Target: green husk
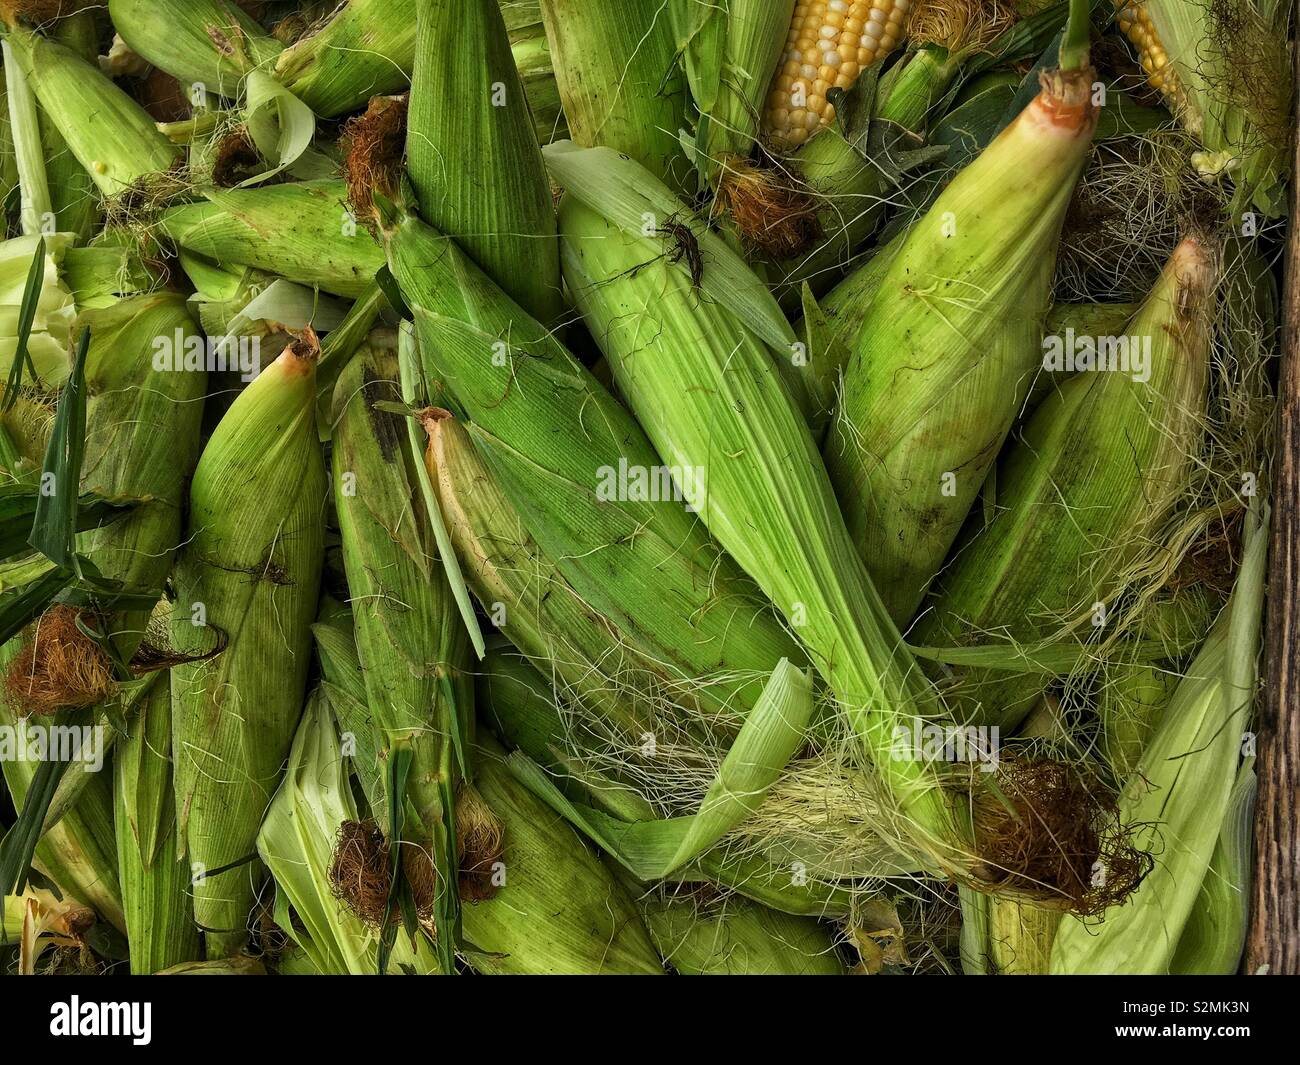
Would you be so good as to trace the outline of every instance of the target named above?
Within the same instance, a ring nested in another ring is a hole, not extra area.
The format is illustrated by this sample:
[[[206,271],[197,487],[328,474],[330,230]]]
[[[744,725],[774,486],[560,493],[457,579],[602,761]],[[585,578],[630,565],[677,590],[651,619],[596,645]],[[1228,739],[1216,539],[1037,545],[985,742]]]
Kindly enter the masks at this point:
[[[79,57],[74,51],[46,38],[14,30],[4,38],[18,53],[32,88],[47,115],[73,155],[105,196],[121,193],[142,178],[170,169],[179,159],[179,149],[168,141],[143,109],[92,64]]]
[[[74,763],[69,772],[85,777],[77,805],[54,826],[44,831],[35,849],[34,865],[69,897],[95,910],[100,917],[122,931],[127,929],[113,846],[113,799],[106,772],[92,772]],[[0,763],[14,808],[22,810],[39,763],[28,759],[5,758]],[[6,700],[0,699],[0,724],[17,729],[20,719]],[[0,653],[0,662],[7,668],[18,648],[17,640],[8,642]],[[80,724],[89,724],[89,714],[73,722]]]
[[[565,795],[621,822],[650,821],[656,818],[655,806],[636,788],[612,776],[583,756],[584,730],[590,727],[589,719],[570,724],[559,707],[551,685],[511,647],[492,648],[480,667],[479,704],[487,722],[508,747],[514,748],[558,778]],[[703,854],[699,860],[668,876],[668,882],[689,884],[710,883],[722,885],[771,909],[793,915],[826,917],[847,915],[864,901],[856,883],[833,883],[816,873],[806,847],[777,835],[770,840],[764,853],[738,853],[725,845]],[[814,778],[809,789],[815,795],[808,809],[791,814],[796,822],[817,818],[826,799]],[[693,769],[708,752],[702,749],[694,754]],[[793,875],[797,865],[811,874],[802,878]],[[796,775],[808,769],[806,761],[792,768]],[[582,827],[587,815],[580,814],[572,822]],[[536,780],[534,770],[524,766],[526,777]],[[556,797],[545,785],[537,793]]]
[[[1233,217],[1254,209],[1274,218],[1286,212],[1286,184],[1290,169],[1288,142],[1293,82],[1286,44],[1287,5],[1251,0],[1146,0],[1145,6],[1187,100],[1180,119],[1191,132],[1199,136],[1206,150],[1193,155],[1191,162],[1208,182],[1229,175],[1235,187],[1231,210]]]
[[[235,976],[257,976],[268,975],[263,959],[240,955],[232,958],[182,963],[154,975]]]
[[[965,975],[1044,975],[1048,973],[1054,936],[1063,916],[1062,911],[1015,899],[1002,899],[961,888],[962,931],[961,936],[961,960]]]
[[[933,605],[911,636],[917,644],[939,647],[1002,639],[1022,646],[1048,637],[1097,616],[1095,604],[1107,604],[1122,590],[1115,584],[1127,564],[1145,549],[1183,492],[1200,437],[1206,397],[1214,268],[1204,247],[1191,237],[1179,244],[1158,283],[1127,328],[1127,335],[1151,339],[1147,382],[1119,370],[1078,373],[1052,390],[1025,426],[1022,439],[1005,454],[996,470],[998,513],[984,528],[973,528],[940,580]],[[975,672],[962,675],[951,691],[963,714],[1004,729],[1014,727],[1041,691],[1042,678]]]
[[[1164,974],[1171,973],[1192,914],[1203,902],[1202,890],[1227,820],[1238,818],[1250,781],[1240,773],[1245,730],[1249,725],[1256,693],[1256,672],[1267,553],[1267,515],[1251,509],[1239,576],[1231,599],[1175,693],[1156,732],[1119,798],[1121,818],[1134,827],[1141,844],[1154,856],[1154,866],[1125,905],[1108,909],[1098,925],[1067,917],[1060,928],[1052,956],[1052,973]],[[1207,922],[1225,921],[1216,937],[1199,919],[1190,932],[1184,962],[1190,968],[1200,964],[1225,964],[1228,954],[1240,954],[1240,923],[1218,915]],[[1225,866],[1215,872],[1226,879],[1210,888],[1217,893],[1235,883],[1237,876]],[[1242,847],[1239,823],[1228,830],[1237,836],[1234,849]],[[1234,784],[1243,784],[1234,801]]]
[[[371,97],[399,92],[405,88],[415,59],[417,14],[422,5],[413,0],[351,0],[338,8],[325,23],[283,51],[274,65],[274,76],[320,117],[331,118],[364,106]]]
[[[250,72],[274,61],[283,47],[233,0],[109,0],[108,8],[115,30],[132,50],[153,65],[177,78],[190,94],[197,89],[234,99],[240,94],[243,80]]]
[[[569,135],[554,71],[549,45],[541,18],[539,4],[534,0],[515,3],[506,0],[500,6],[505,17],[515,63],[527,97],[538,141],[543,144]]]
[[[541,7],[560,96],[573,141],[584,146],[603,145],[631,156],[674,188],[690,191],[694,185],[694,171],[677,134],[686,124],[686,78],[679,72],[672,23],[663,0],[542,0]]]
[[[445,885],[456,872],[455,798],[473,713],[469,639],[438,555],[428,517],[420,504],[415,465],[423,456],[411,456],[402,419],[381,406],[400,402],[398,357],[391,347],[364,344],[340,375],[334,396],[333,470],[334,494],[367,703],[381,759],[387,765],[398,747],[410,752],[411,770],[405,798],[413,814],[406,823],[414,844],[429,849]],[[445,910],[437,935],[453,938],[457,912],[455,892],[440,893]]]
[[[662,974],[662,965],[633,902],[607,868],[587,849],[575,832],[511,775],[502,747],[488,737],[480,737],[473,752],[478,790],[505,826],[501,871],[505,880],[495,897],[466,907],[463,915],[466,940],[476,948],[466,958],[478,972],[491,975],[559,974]]]
[[[319,690],[312,693],[293,740],[285,776],[270,805],[257,837],[257,851],[271,872],[277,888],[275,906],[277,923],[305,954],[320,975],[373,975],[378,964],[379,932],[348,911],[332,891],[330,872],[336,842],[343,822],[359,820],[349,785],[347,769],[328,699]],[[429,944],[420,937],[413,944],[406,936],[397,936],[387,972],[394,974],[435,974],[440,970]]]
[[[609,362],[621,392],[669,465],[705,471],[705,481],[687,496],[709,529],[791,623],[840,704],[892,801],[884,816],[885,832],[935,868],[969,871],[970,844],[960,814],[948,805],[932,763],[894,756],[895,726],[909,726],[936,707],[852,546],[805,420],[762,343],[733,310],[701,299],[687,265],[671,261],[672,242],[634,234],[604,218],[581,200],[590,196],[589,180],[578,191],[568,180],[573,163],[598,162],[594,152],[551,146],[547,161],[569,192],[561,208],[562,261],[567,284]],[[659,185],[649,173],[629,174],[628,163],[607,166],[607,182],[652,187]]]
[[[131,735],[118,739],[114,761],[115,834],[132,975],[145,975],[202,958],[202,945],[189,895],[190,868],[176,858],[176,813],[171,767],[170,674],[164,673],[154,679],[133,720]]]
[[[640,899],[640,908],[657,948],[667,964],[681,975],[770,976],[845,975],[844,965],[836,953],[834,939],[829,929],[813,920],[780,913],[738,896],[715,901],[669,896],[656,890]]]
[[[46,389],[56,389],[66,380],[70,369],[70,361],[67,354],[76,310],[72,294],[60,273],[72,234],[52,234],[44,237],[34,233],[0,242],[0,363],[11,365],[16,354],[24,293],[36,251],[41,241],[45,242],[44,264],[41,274],[41,289],[27,340],[27,350],[35,367],[38,381]]]
[[[173,714],[178,834],[199,876],[194,886],[195,918],[205,930],[208,957],[228,955],[241,945],[259,874],[257,866],[241,865],[215,876],[208,873],[250,856],[262,814],[278,780],[302,708],[321,565],[326,477],[315,430],[314,337],[310,335],[291,345],[242,392],[219,423],[200,458],[190,490],[190,526],[175,572],[177,595],[172,628],[173,642],[180,651],[210,652],[224,640],[224,649],[214,658],[173,668]]]
[[[423,4],[419,10],[416,58],[407,121],[407,169],[424,220],[455,240],[527,313],[547,324],[556,324],[563,310],[554,211],[550,187],[521,80],[510,49],[505,23],[495,0],[468,0],[459,4]]]
[[[761,623],[737,611],[731,616],[737,628],[720,659],[712,638],[676,644],[649,636],[656,615],[629,591],[623,598],[626,623],[603,613],[584,600],[553,559],[528,532],[521,517],[473,443],[472,431],[452,418],[426,419],[430,442],[428,462],[451,538],[473,591],[494,623],[544,674],[562,698],[573,700],[591,727],[606,731],[621,744],[640,747],[646,734],[669,728],[674,714],[664,703],[693,712],[700,728],[735,705],[737,693],[748,706],[746,690],[754,671],[764,668],[778,633],[754,632],[754,652],[749,654],[744,634]],[[717,586],[699,588],[694,602],[684,601],[678,609],[684,618],[707,616]],[[587,503],[584,510],[615,505]]]
[[[1248,927],[1253,872],[1252,861],[1252,829],[1257,782],[1253,768],[1253,757],[1243,761],[1229,798],[1223,823],[1197,899],[1182,930],[1170,969],[1173,975],[1233,975],[1238,972]]]
[[[697,116],[696,127],[696,148],[705,180],[712,184],[728,156],[748,156],[756,138],[765,97],[786,40],[795,6],[794,0],[730,0],[725,4],[703,4],[690,0],[675,0],[668,6]]]
[[[1043,356],[1040,330],[1048,308],[1057,246],[1072,192],[1086,161],[1095,119],[1090,97],[1093,73],[1044,75],[1043,91],[985,151],[956,177],[922,219],[912,226],[880,281],[862,323],[852,358],[844,370],[839,409],[823,452],[850,531],[895,623],[908,623],[957,534],[1025,398]]]
[[[341,181],[321,180],[257,188],[203,191],[207,201],[171,208],[160,217],[160,229],[178,245],[225,266],[252,266],[307,286],[315,285],[328,293],[357,299],[367,291],[377,271],[384,265],[384,252],[348,208],[346,187]]]
[[[125,518],[79,537],[78,547],[107,577],[121,582],[123,592],[157,601],[182,538],[181,519],[185,486],[197,460],[206,371],[176,368],[159,360],[162,343],[174,350],[200,335],[183,296],[160,292],[122,300],[108,309],[85,312],[79,321],[92,332],[86,364],[87,428],[81,488],[111,498],[143,499]],[[109,630],[124,660],[131,658],[143,637],[152,605],[112,616]]]
[[[764,603],[676,499],[622,498],[617,485],[620,468],[655,472],[661,462],[631,417],[542,325],[530,319],[446,239],[408,215],[386,232],[393,272],[414,315],[428,377],[441,381],[467,412],[470,437],[539,546],[586,604],[622,631],[635,634],[639,655],[670,665],[668,675],[715,715],[732,716],[752,705],[776,661],[799,653]],[[649,586],[660,590],[653,598],[636,593]]]

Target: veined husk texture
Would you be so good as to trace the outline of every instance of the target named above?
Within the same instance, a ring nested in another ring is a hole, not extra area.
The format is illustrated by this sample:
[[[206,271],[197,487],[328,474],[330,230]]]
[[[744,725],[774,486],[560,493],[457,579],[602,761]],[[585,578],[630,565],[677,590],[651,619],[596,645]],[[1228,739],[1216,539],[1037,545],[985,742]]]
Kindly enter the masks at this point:
[[[217,427],[202,454],[191,485],[189,535],[174,574],[177,594],[171,630],[177,649],[208,651],[224,639],[220,655],[173,668],[173,733],[179,835],[199,877],[194,888],[195,917],[207,930],[208,956],[228,955],[241,944],[261,866],[244,864],[212,878],[201,875],[250,855],[264,810],[274,790],[302,710],[322,560],[326,477],[315,428],[315,351],[306,338],[291,345],[241,393]]]
[[[953,542],[1029,390],[1042,359],[1042,325],[1049,306],[1056,251],[1066,210],[1088,155],[1095,120],[1090,69],[1075,75],[1045,74],[1043,90],[985,150],[951,182],[924,217],[911,228],[872,296],[841,384],[839,408],[823,452],[852,537],[896,623],[906,626]]]
[[[1152,538],[1185,490],[1204,424],[1215,266],[1209,248],[1189,237],[1174,252],[1157,284],[1125,332],[1150,349],[1147,376],[1118,369],[1078,373],[1065,381],[1042,402],[997,467],[997,514],[985,529],[974,529],[942,575],[933,603],[910,637],[915,644],[941,647],[1003,639],[1029,645],[1066,627],[1104,616],[1105,607],[1121,589],[1115,583],[1132,557],[1150,548]],[[1041,689],[1041,677],[971,671],[950,689],[964,715],[1008,729],[1017,724]]]

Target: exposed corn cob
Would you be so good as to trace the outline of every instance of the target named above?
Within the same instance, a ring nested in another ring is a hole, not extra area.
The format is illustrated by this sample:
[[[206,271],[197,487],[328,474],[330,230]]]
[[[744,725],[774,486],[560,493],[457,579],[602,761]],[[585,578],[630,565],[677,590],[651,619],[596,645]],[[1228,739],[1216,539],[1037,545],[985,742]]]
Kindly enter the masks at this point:
[[[96,67],[59,43],[34,35],[12,30],[4,40],[19,54],[36,97],[73,155],[105,196],[120,193],[141,178],[172,168],[180,153],[155,126],[148,114]]]
[[[430,379],[441,380],[470,415],[469,433],[526,525],[584,603],[635,637],[641,655],[662,663],[685,663],[669,670],[717,713],[736,713],[753,704],[775,662],[798,653],[762,599],[681,506],[679,489],[632,418],[542,325],[530,319],[448,240],[408,215],[387,230],[392,271],[413,310]],[[632,594],[632,588],[658,587],[655,597]],[[501,385],[510,379],[518,383],[503,395]],[[694,472],[672,471],[680,482]],[[574,433],[574,417],[581,417],[581,432]]]
[[[109,12],[114,28],[131,50],[153,65],[179,79],[188,94],[208,92],[231,98],[239,96],[242,79],[251,71],[274,61],[283,47],[233,0],[109,0]]]
[[[553,200],[523,87],[510,50],[505,24],[495,0],[471,0],[457,5],[421,4],[407,127],[407,172],[416,191],[421,215],[428,223],[456,240],[481,268],[533,317],[552,325],[563,311]]]
[[[768,94],[764,133],[778,148],[795,148],[811,137],[834,118],[834,108],[827,99],[829,88],[851,89],[863,69],[885,58],[905,36],[912,0],[798,0],[790,26],[783,62]]]
[[[541,6],[561,101],[573,140],[585,146],[604,145],[633,157],[672,186],[687,189],[693,188],[693,172],[678,136],[686,121],[686,79],[675,70],[676,50],[670,19],[661,0],[623,0],[615,5],[604,0],[542,0]]]
[[[609,362],[621,391],[663,457],[673,465],[702,471],[701,482],[686,496],[711,531],[792,624],[853,725],[894,804],[888,829],[924,861],[944,870],[968,872],[970,846],[960,816],[949,807],[931,763],[900,757],[891,748],[896,726],[910,727],[935,706],[851,543],[806,424],[763,345],[731,309],[699,298],[690,268],[672,259],[673,241],[697,241],[692,232],[650,237],[618,228],[574,195],[576,167],[600,167],[605,188],[649,188],[659,183],[641,168],[602,149],[582,151],[551,146],[546,156],[557,179],[571,189],[560,211],[563,267],[567,284]]]
[[[189,893],[190,867],[177,859],[176,814],[171,766],[170,675],[165,673],[154,679],[133,720],[130,735],[117,740],[114,762],[115,826],[119,875],[121,882],[132,975],[148,975],[181,963],[197,961],[203,954]]]
[[[458,908],[455,890],[440,890],[454,879],[457,864],[454,814],[461,759],[473,713],[469,639],[435,548],[428,517],[417,502],[416,471],[407,463],[423,459],[410,453],[401,419],[376,405],[400,400],[397,353],[374,343],[362,347],[340,375],[334,394],[333,449],[334,496],[355,623],[356,640],[371,718],[384,764],[398,748],[409,751],[412,763],[405,797],[414,811],[410,842],[430,851],[440,878],[439,936],[453,937]]]
[[[1143,0],[1113,0],[1120,29],[1132,43],[1138,54],[1138,59],[1152,86],[1160,92],[1175,115],[1181,114],[1186,106],[1186,94],[1163,46]]]
[[[1059,930],[1052,957],[1052,973],[1163,974],[1172,971],[1181,938],[1197,905],[1232,803],[1234,784],[1239,778],[1244,729],[1249,725],[1256,691],[1256,666],[1267,547],[1266,521],[1252,511],[1241,567],[1233,596],[1174,695],[1158,729],[1120,797],[1120,816],[1133,825],[1155,860],[1151,871],[1125,905],[1107,910],[1099,925],[1067,917]],[[1237,945],[1219,955],[1240,954],[1240,929],[1225,937]]]
[[[835,951],[834,939],[827,928],[812,920],[780,913],[743,898],[734,896],[716,900],[684,893],[674,897],[654,890],[640,899],[640,908],[658,950],[667,964],[682,975],[844,975],[844,965]]]
[[[918,645],[943,646],[1001,638],[1028,645],[1088,616],[1116,595],[1115,578],[1163,521],[1180,494],[1196,449],[1206,395],[1213,268],[1206,248],[1190,237],[1177,247],[1158,282],[1127,329],[1138,349],[1149,350],[1147,377],[1119,368],[1075,375],[1049,394],[1025,427],[1023,437],[1002,459],[997,474],[999,512],[992,522],[959,550],[940,582],[933,609],[923,615],[912,638]],[[966,713],[1005,729],[1017,724],[1041,690],[1040,677],[972,672],[953,691]]]
[[[1043,355],[1040,329],[1049,304],[1056,250],[1065,213],[1086,159],[1095,122],[1091,70],[1044,75],[1042,91],[1011,125],[953,180],[892,258],[863,319],[854,353],[844,370],[841,403],[823,451],[851,534],[896,624],[908,623],[958,532],[1035,377]]]
[[[195,918],[205,930],[208,957],[224,956],[241,946],[258,876],[257,868],[241,865],[215,877],[204,874],[250,855],[262,814],[275,786],[302,708],[321,563],[326,480],[314,423],[314,335],[292,344],[239,395],[204,448],[191,486],[189,533],[175,573],[177,596],[171,632],[177,649],[211,651],[221,633],[225,649],[214,659],[174,666],[172,695],[178,832],[198,876],[194,888]]]
[[[314,181],[238,190],[206,190],[207,201],[166,210],[159,222],[164,233],[179,245],[222,264],[258,267],[304,285],[315,285],[332,294],[356,298],[366,291],[384,260],[383,251],[347,205],[346,186],[338,181]]]

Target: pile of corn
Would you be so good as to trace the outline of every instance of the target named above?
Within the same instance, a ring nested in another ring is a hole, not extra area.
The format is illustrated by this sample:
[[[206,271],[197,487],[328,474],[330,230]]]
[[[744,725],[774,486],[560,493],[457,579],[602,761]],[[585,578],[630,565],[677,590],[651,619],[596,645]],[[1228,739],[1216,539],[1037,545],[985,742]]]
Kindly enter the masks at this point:
[[[612,974],[1233,973],[1246,929],[1281,213],[1287,189],[1287,12],[1263,0],[1118,0],[1112,12],[1077,0],[354,0],[348,4],[238,0],[5,0],[0,127],[5,392],[0,419],[0,770],[2,965],[20,973]]]

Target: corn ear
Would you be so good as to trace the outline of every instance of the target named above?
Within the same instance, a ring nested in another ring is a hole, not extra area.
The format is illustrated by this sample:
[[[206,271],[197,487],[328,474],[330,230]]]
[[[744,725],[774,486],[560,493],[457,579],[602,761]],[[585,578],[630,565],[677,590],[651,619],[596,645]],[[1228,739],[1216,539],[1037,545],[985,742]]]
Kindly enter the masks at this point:
[[[109,0],[108,9],[115,29],[130,49],[148,62],[178,79],[190,95],[196,90],[233,98],[239,95],[243,78],[276,59],[283,47],[233,0]]]
[[[189,532],[175,572],[177,595],[172,624],[173,641],[179,650],[209,652],[224,638],[224,650],[213,659],[174,666],[172,695],[178,834],[198,875],[194,890],[196,920],[207,930],[208,957],[228,955],[241,945],[259,871],[244,864],[213,877],[205,874],[247,857],[252,851],[261,816],[274,789],[302,709],[323,552],[323,510],[327,483],[315,429],[314,350],[307,339],[292,344],[239,395],[218,425],[201,456],[191,485]]]
[[[584,765],[581,741],[575,745],[551,685],[513,649],[507,645],[489,650],[479,672],[479,705],[485,721],[505,744],[562,779],[564,793],[621,822],[652,821],[658,816],[652,804],[637,790],[614,777]],[[813,865],[806,850],[796,845],[785,852],[783,839],[773,839],[768,853],[732,855],[725,846],[703,854],[699,860],[669,876],[669,883],[721,885],[772,910],[796,916],[846,917],[864,900],[852,884],[832,885],[815,876],[791,876],[793,870],[809,871]]]
[[[417,45],[407,122],[407,172],[416,193],[422,218],[453,239],[530,315],[548,324],[557,322],[562,312],[555,216],[549,183],[520,76],[511,53],[506,27],[495,0],[467,0],[459,4],[424,4],[419,7]]]
[[[895,622],[908,623],[958,532],[1031,385],[1043,353],[1040,330],[1048,308],[1057,246],[1065,213],[1088,154],[1096,113],[1090,99],[1093,74],[1045,74],[1042,93],[947,187],[893,257],[864,317],[857,345],[844,371],[840,405],[824,453],[850,532]]]
[[[398,359],[393,349],[364,344],[340,375],[335,391],[333,447],[334,497],[353,612],[356,642],[371,720],[385,765],[398,747],[410,752],[411,765],[405,798],[415,814],[411,842],[429,849],[444,884],[453,880],[456,864],[455,799],[474,713],[469,638],[435,547],[427,514],[417,506],[416,473],[402,420],[379,405],[400,402]],[[449,890],[445,898],[449,923],[438,928],[439,935],[453,936],[457,896]]]
[[[728,897],[715,902],[670,897],[656,891],[640,899],[640,906],[654,942],[665,962],[681,975],[772,976],[844,975],[844,966],[836,952],[834,939],[828,928],[813,920],[779,913],[740,897]]]
[[[54,825],[44,830],[35,850],[34,865],[69,897],[95,910],[101,918],[123,932],[127,928],[113,843],[113,798],[106,774],[75,765],[69,770],[85,777],[77,804]],[[22,810],[38,764],[36,759],[13,757],[0,760],[0,767],[15,809]],[[6,700],[0,699],[0,723],[20,736],[20,719]],[[18,649],[18,642],[11,639],[0,652],[0,663],[7,669]]]
[[[687,498],[711,533],[765,592],[794,629],[854,727],[893,802],[892,827],[927,863],[951,869],[965,865],[966,831],[944,797],[933,766],[918,759],[897,759],[892,747],[895,729],[934,709],[934,703],[851,542],[807,424],[762,342],[726,304],[701,300],[688,265],[671,259],[673,237],[645,236],[613,223],[580,200],[568,178],[573,160],[553,146],[547,152],[554,174],[569,190],[560,212],[563,267],[566,283],[609,362],[621,392],[667,464],[699,472]],[[606,185],[657,186],[652,175],[614,157],[605,161]]]
[[[1239,575],[1231,599],[1175,693],[1156,732],[1120,796],[1120,817],[1135,829],[1139,843],[1154,856],[1154,866],[1125,904],[1108,909],[1098,925],[1067,917],[1058,933],[1051,964],[1053,974],[1164,974],[1172,972],[1181,939],[1198,904],[1227,817],[1240,815],[1233,808],[1233,789],[1241,774],[1241,754],[1256,692],[1256,669],[1267,555],[1267,517],[1251,511]],[[1193,957],[1200,956],[1203,927],[1191,932],[1200,942],[1187,946]]]
[[[1207,182],[1230,177],[1235,187],[1231,210],[1234,217],[1254,209],[1274,218],[1286,212],[1285,187],[1290,168],[1288,138],[1293,82],[1286,44],[1286,5],[1262,5],[1246,0],[1213,3],[1208,0],[1146,0],[1140,7],[1149,18],[1153,39],[1146,42],[1149,52],[1163,46],[1166,64],[1156,72],[1174,91],[1173,107],[1185,126],[1200,139],[1205,148],[1190,160]]]
[[[1040,906],[1025,900],[992,896],[961,887],[960,898],[962,921],[960,950],[963,972],[967,975],[1045,975],[1049,972],[1052,944],[1063,915],[1059,909]]]
[[[671,665],[673,679],[716,678],[720,683],[699,686],[698,699],[716,714],[737,714],[753,704],[776,661],[799,654],[769,608],[681,505],[668,474],[634,420],[542,325],[530,319],[446,239],[408,215],[386,232],[393,273],[413,311],[428,377],[441,381],[468,413],[467,432],[522,520],[586,606],[635,639],[638,654]],[[631,592],[648,587],[660,589],[654,598]]]
[[[52,234],[44,238],[34,233],[0,242],[0,359],[11,364],[16,351],[23,294],[28,274],[39,242],[45,240],[45,256],[40,293],[28,338],[27,348],[42,387],[50,390],[60,387],[71,370],[68,354],[76,308],[73,296],[63,275],[62,266],[72,238],[71,234]]]
[[[543,144],[569,136],[544,25],[537,0],[525,0],[517,3],[512,0],[503,0],[500,6],[505,19],[513,57],[528,100],[538,141]]]
[[[304,285],[314,285],[331,294],[352,298],[363,296],[384,261],[384,253],[347,205],[347,191],[342,181],[321,180],[248,189],[206,190],[206,201],[168,209],[159,220],[162,231],[176,244],[225,266],[252,266]]]
[[[80,321],[92,332],[86,359],[87,424],[80,490],[109,497],[142,500],[121,520],[79,536],[78,547],[106,577],[121,582],[124,593],[159,598],[182,537],[182,514],[185,486],[197,460],[207,375],[204,369],[185,369],[180,358],[187,345],[203,340],[183,296],[161,292],[122,300],[108,309],[85,312]],[[144,635],[150,607],[114,615],[110,630],[124,659],[129,660]],[[174,353],[173,359],[160,359],[162,352]]]
[[[294,735],[284,779],[271,802],[257,837],[257,850],[277,883],[277,921],[309,959],[321,975],[374,975],[378,964],[379,933],[348,911],[331,890],[330,867],[342,823],[358,819],[338,733],[327,698],[317,690],[310,695],[301,721]],[[390,958],[389,973],[401,973],[406,966],[418,974],[438,973],[438,963],[427,943],[418,936],[415,944],[399,932]]]
[[[284,50],[275,63],[274,76],[318,115],[329,119],[364,106],[371,97],[404,91],[415,57],[417,16],[419,9],[433,6],[412,0],[352,0],[337,9],[324,25]]]
[[[941,578],[932,609],[920,620],[913,638],[919,646],[950,646],[999,638],[1030,645],[1090,616],[1117,594],[1116,579],[1130,559],[1141,551],[1182,493],[1197,447],[1206,398],[1214,269],[1207,249],[1190,237],[1180,244],[1125,334],[1149,346],[1147,381],[1118,369],[1078,374],[1058,386],[1031,416],[1020,440],[1005,454],[997,470],[998,514],[961,547]],[[1013,728],[1041,690],[1040,677],[976,673],[966,675],[952,693],[964,711],[985,723]]]
[[[89,174],[102,194],[111,195],[123,192],[141,178],[170,169],[179,159],[179,152],[156,127],[149,115],[95,66],[54,40],[13,30],[4,39],[17,52],[43,110],[66,143],[69,151]]]
[[[676,48],[671,22],[662,0],[624,0],[616,5],[602,0],[542,0],[541,7],[561,101],[573,140],[584,146],[603,145],[631,156],[670,185],[688,192],[693,186],[693,171],[678,134],[686,124],[686,80],[676,69]]]
[[[796,0],[733,0],[721,5],[699,4],[689,0],[676,0],[669,6],[693,101],[698,117],[696,125],[696,149],[707,161],[705,177],[711,183],[729,155],[748,155],[758,134],[764,98],[784,47]]]
[[[588,850],[574,831],[515,779],[506,763],[504,750],[489,737],[480,738],[474,752],[477,788],[505,826],[502,872],[504,881],[495,897],[465,908],[463,916],[466,939],[482,951],[468,958],[477,971],[488,975],[561,974],[662,974],[662,966],[634,904],[607,868]]]
[[[189,895],[190,867],[177,860],[175,803],[171,769],[170,674],[164,673],[154,678],[133,720],[130,735],[116,741],[114,764],[115,834],[132,975],[145,975],[202,958],[202,945]]]

